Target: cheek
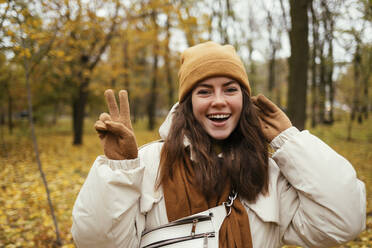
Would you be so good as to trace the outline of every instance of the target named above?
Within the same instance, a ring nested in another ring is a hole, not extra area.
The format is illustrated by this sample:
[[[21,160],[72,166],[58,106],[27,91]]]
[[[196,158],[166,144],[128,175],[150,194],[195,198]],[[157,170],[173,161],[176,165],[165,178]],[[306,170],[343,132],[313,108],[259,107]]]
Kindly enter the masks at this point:
[[[197,105],[193,106],[193,114],[195,118],[196,118],[198,122],[202,122],[202,118],[205,116],[205,112],[202,106],[200,105]]]
[[[242,101],[241,101],[239,105],[239,111],[241,115],[243,107]]]
[[[195,116],[197,111],[197,107],[196,109],[197,103],[193,95],[192,96],[192,102],[191,100],[192,104],[192,109],[194,117]]]
[[[200,102],[197,98],[193,96],[192,99],[192,108],[194,117],[199,121],[201,120],[199,120],[201,113],[201,106]]]
[[[232,103],[232,105],[236,112],[239,113],[239,117],[241,115],[243,106],[243,98],[244,97],[240,96],[235,99],[234,100]]]
[[[205,101],[206,103],[205,99],[193,95],[192,98],[192,107],[194,112],[200,112],[204,110],[205,108],[205,104],[206,106]]]

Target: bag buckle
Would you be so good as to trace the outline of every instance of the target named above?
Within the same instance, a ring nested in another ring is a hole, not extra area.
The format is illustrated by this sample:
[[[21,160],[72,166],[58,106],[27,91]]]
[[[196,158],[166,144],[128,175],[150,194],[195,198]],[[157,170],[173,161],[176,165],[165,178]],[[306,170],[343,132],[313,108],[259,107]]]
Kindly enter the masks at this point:
[[[196,226],[198,222],[198,219],[193,219],[191,232],[191,236],[194,237],[195,235],[196,230]]]
[[[228,196],[228,200],[225,202],[223,202],[224,207],[225,206],[227,213],[226,217],[230,215],[232,210],[233,209],[231,209],[235,199],[237,198],[237,192],[236,192],[233,190],[231,194]]]
[[[204,248],[208,248],[208,238],[212,236],[213,235],[209,233],[205,233],[207,234],[204,234],[203,247]]]

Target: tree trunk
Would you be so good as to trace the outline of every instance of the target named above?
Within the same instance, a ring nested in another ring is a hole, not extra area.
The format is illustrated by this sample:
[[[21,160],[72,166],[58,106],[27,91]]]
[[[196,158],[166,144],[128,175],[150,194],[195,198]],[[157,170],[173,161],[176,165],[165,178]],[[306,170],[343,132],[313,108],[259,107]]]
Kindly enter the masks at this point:
[[[369,77],[370,76],[366,77],[363,83],[363,88],[364,86],[363,93],[363,102],[362,111],[364,114],[364,118],[367,120],[369,116],[369,85],[368,80],[369,82]]]
[[[269,61],[269,69],[268,84],[269,98],[273,99],[274,97],[274,89],[276,88],[275,75],[275,65],[276,53],[276,49],[275,44],[271,44],[272,54],[271,52],[271,57]]]
[[[158,63],[158,50],[159,46],[158,41],[158,25],[156,21],[157,14],[154,10],[151,16],[153,24],[154,24],[154,33],[155,31],[154,37],[153,54],[154,58],[153,65],[152,80],[150,92],[150,98],[148,104],[148,129],[152,131],[155,127],[156,121],[155,111],[156,113],[157,93],[157,85]]]
[[[5,112],[3,108],[4,107],[1,107],[0,120],[0,126],[4,126],[5,124]]]
[[[360,102],[360,98],[359,94],[360,90],[360,73],[361,61],[361,57],[360,44],[357,38],[357,44],[355,53],[354,58],[354,85],[353,98],[351,114],[351,121],[354,121],[358,114],[359,114]]]
[[[127,91],[128,95],[128,102],[130,107],[134,106],[133,105],[132,97],[131,97],[130,78],[130,73],[129,75],[130,69],[130,65],[129,46],[129,41],[127,38],[127,34],[128,33],[124,32],[123,45],[123,55],[124,59],[123,63],[124,73],[124,89]],[[137,119],[133,117],[135,113],[132,111],[130,111],[132,122],[133,123],[135,123]]]
[[[289,76],[288,99],[288,115],[294,126],[301,130],[305,128],[306,114],[306,104],[307,82],[308,54],[309,49],[308,40],[308,20],[307,11],[310,0],[290,0],[290,12],[292,23],[290,34],[291,54],[289,61]]]
[[[361,58],[360,45],[360,41],[357,36],[356,38],[357,44],[355,52],[353,61],[354,65],[354,85],[352,94],[353,94],[351,111],[350,114],[347,130],[347,139],[348,141],[352,140],[352,125],[355,118],[358,113],[359,101],[359,94],[360,86],[359,88],[360,80],[360,72]]]
[[[154,58],[153,71],[151,87],[150,92],[150,99],[148,103],[148,119],[149,123],[148,124],[148,128],[149,130],[153,130],[155,128],[156,120],[155,111],[156,113],[157,93],[157,81],[158,59],[158,55],[156,54],[155,53]]]
[[[11,135],[13,132],[13,117],[12,119],[13,113],[13,107],[12,109],[13,102],[12,104],[13,100],[9,90],[8,91],[8,130]]]
[[[312,97],[311,112],[311,125],[312,127],[316,127],[317,123],[317,110],[318,106],[317,83],[317,74],[315,58],[313,58],[312,65],[312,78],[311,93]],[[314,47],[313,49],[315,49]]]
[[[317,125],[317,109],[318,105],[317,86],[317,81],[318,77],[316,60],[318,52],[318,45],[319,41],[318,30],[319,24],[313,7],[313,3],[310,4],[312,16],[312,30],[313,40],[312,57],[311,72],[312,72],[311,99],[312,99],[311,106],[311,126],[314,127]]]
[[[334,18],[332,13],[326,1],[322,0],[322,5],[324,9],[324,19],[325,35],[325,39],[328,44],[328,50],[326,68],[327,68],[326,73],[326,84],[328,87],[328,98],[330,106],[328,114],[328,118],[326,118],[326,123],[328,124],[332,124],[334,120],[333,111],[334,99],[335,89],[333,79],[334,64],[333,59],[333,42],[334,22]]]
[[[219,11],[217,12],[218,20],[218,28],[221,38],[223,42],[223,44],[230,44],[230,42],[227,31],[227,26],[226,21],[227,23],[227,18],[225,18],[223,11],[224,9],[222,0],[220,0],[218,1],[219,7]],[[222,23],[225,22],[225,25]]]
[[[124,89],[127,90],[129,97],[130,88],[129,90],[130,85],[129,74],[129,48],[128,50],[129,43],[127,38],[126,37],[126,33],[125,36],[123,39],[123,53],[124,59],[123,63],[124,71]]]
[[[84,124],[85,112],[85,108],[88,96],[88,89],[87,91],[86,87],[88,84],[87,80],[86,82],[79,86],[78,95],[74,98],[72,99],[73,117],[73,144],[76,145],[81,145],[83,142],[83,132]]]
[[[267,8],[266,13],[267,11],[267,17],[266,19],[268,32],[269,34],[269,44],[271,51],[270,58],[268,64],[268,92],[269,98],[273,99],[274,97],[274,89],[276,88],[275,75],[275,66],[276,52],[277,46],[273,33],[274,25],[272,15],[272,13]]]
[[[248,39],[247,43],[248,51],[248,55],[249,71],[250,81],[253,80],[254,80],[256,72],[256,67],[255,63],[253,59],[253,53],[254,49],[253,45],[253,41],[252,39]],[[251,88],[252,94],[253,96],[256,92],[256,88],[255,84],[251,84]]]
[[[334,102],[335,90],[336,90],[334,85],[333,78],[334,65],[333,58],[333,37],[330,37],[329,42],[328,40],[329,46],[328,59],[328,67],[329,69],[327,71],[327,83],[329,87],[329,100],[330,106],[329,113],[328,117],[329,117],[327,122],[331,125],[334,121]],[[329,32],[333,32],[333,29],[332,31]]]
[[[365,58],[366,56],[366,60],[363,64],[363,69],[364,67],[363,74],[363,99],[362,110],[365,119],[368,119],[369,115],[370,108],[369,97],[369,80],[371,76],[372,72],[372,49],[369,47],[364,48],[368,51],[364,53]]]
[[[1,106],[0,109],[1,110],[0,115],[0,143],[1,147],[0,152],[0,156],[7,158],[8,156],[7,146],[6,145],[4,135],[5,117],[5,111],[4,107],[6,106]]]
[[[320,66],[319,85],[319,102],[318,107],[319,105],[318,118],[320,123],[324,123],[325,121],[325,113],[326,103],[325,105],[326,99],[326,62],[324,52],[324,42],[323,40],[320,46]]]
[[[170,16],[169,14],[167,18],[166,29],[166,40],[165,49],[166,49],[164,57],[165,63],[167,80],[168,90],[168,106],[171,107],[174,103],[174,89],[172,79],[172,74],[170,56],[170,50],[169,46],[170,36]]]

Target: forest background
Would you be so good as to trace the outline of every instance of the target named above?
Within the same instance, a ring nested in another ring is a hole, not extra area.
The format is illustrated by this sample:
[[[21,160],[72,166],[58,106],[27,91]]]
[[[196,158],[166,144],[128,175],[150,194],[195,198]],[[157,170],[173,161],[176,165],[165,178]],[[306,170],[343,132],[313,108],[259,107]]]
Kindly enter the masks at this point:
[[[246,66],[253,93],[264,93],[289,115],[294,125],[301,129],[308,128],[349,160],[355,167],[358,175],[367,185],[367,229],[353,241],[340,247],[372,247],[372,122],[370,116],[372,108],[371,84],[372,80],[372,0],[281,0],[259,1],[219,0],[146,0],[142,1],[126,0],[63,0],[0,0],[0,239],[0,247],[74,247],[70,232],[73,203],[95,157],[103,152],[92,126],[101,112],[107,111],[102,93],[107,89],[128,89],[132,120],[139,145],[158,138],[157,129],[168,110],[177,99],[179,55],[186,47],[208,40],[234,45]]]

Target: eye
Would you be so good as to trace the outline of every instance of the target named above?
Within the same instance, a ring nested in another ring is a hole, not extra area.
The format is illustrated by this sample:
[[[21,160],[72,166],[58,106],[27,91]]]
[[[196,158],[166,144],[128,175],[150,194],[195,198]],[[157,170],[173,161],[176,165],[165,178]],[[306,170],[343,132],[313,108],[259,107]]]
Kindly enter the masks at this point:
[[[233,93],[238,91],[238,88],[234,86],[231,86],[225,89],[227,90],[224,90],[228,93]]]
[[[198,91],[197,89],[197,94],[200,95],[206,95],[210,93],[210,90],[206,89],[199,89]]]

